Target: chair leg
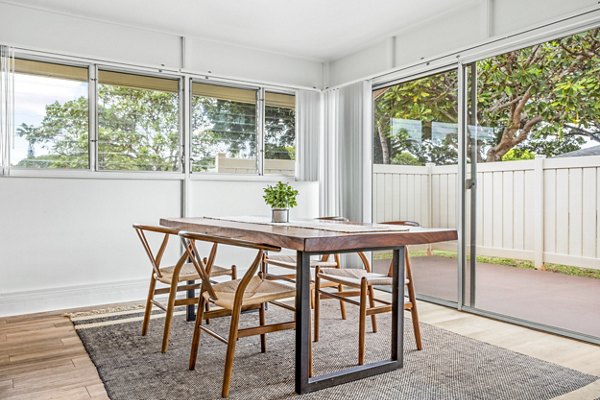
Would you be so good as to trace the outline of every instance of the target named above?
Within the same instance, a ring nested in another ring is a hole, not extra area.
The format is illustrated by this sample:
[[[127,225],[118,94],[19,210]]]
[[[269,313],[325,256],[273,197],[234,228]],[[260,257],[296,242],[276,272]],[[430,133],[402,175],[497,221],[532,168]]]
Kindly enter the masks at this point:
[[[147,334],[150,318],[152,310],[152,300],[153,300],[156,283],[156,279],[154,277],[154,271],[151,277],[150,285],[146,302],[143,322],[141,335],[144,336]]]
[[[225,365],[222,392],[222,397],[229,397],[229,391],[234,362],[235,350],[238,337],[238,329],[241,310],[241,306],[234,306],[231,317],[231,323],[229,333]]]
[[[366,323],[366,312],[367,292],[368,286],[367,281],[364,277],[361,281],[360,297],[359,328],[359,338],[358,361],[358,365],[363,365],[365,360],[365,345]]]
[[[311,289],[310,294],[310,308],[313,309],[315,308],[315,299],[316,291],[315,289]]]
[[[375,300],[374,289],[372,285],[369,285],[368,289],[369,305],[372,308],[374,308],[376,304],[375,305]],[[375,333],[377,332],[377,325],[376,316],[374,313],[371,317],[372,332]]]
[[[210,310],[210,306],[209,302],[207,302],[205,303],[205,307],[204,311],[206,312],[209,312]],[[207,318],[205,321],[207,325],[210,324],[210,320]]]
[[[416,345],[418,350],[422,350],[422,339],[420,329],[417,305],[416,295],[412,273],[409,256],[407,251],[405,251],[405,255],[406,275],[408,279],[407,289],[408,289],[409,300],[411,304],[411,309],[410,309]]]
[[[201,326],[204,312],[205,308],[205,300],[200,293],[200,300],[197,309],[198,309],[198,313],[196,317],[194,331],[192,339],[192,343],[191,347],[189,365],[189,370],[194,370],[195,368],[200,342],[201,330]]]
[[[315,277],[315,295],[314,299],[315,303],[314,314],[314,336],[313,341],[318,343],[319,337],[319,331],[320,309],[320,279],[319,274],[320,272],[317,266]]]
[[[340,300],[340,308],[341,316],[342,320],[346,320],[346,306],[344,301],[342,300]],[[338,292],[341,293],[343,292],[343,286],[344,285],[340,284],[338,286]]]
[[[177,282],[173,281],[170,289],[165,320],[164,330],[163,335],[162,347],[161,352],[166,353],[168,349],[170,332],[174,309],[177,292]]]
[[[266,322],[265,319],[265,303],[262,303],[259,310],[259,322],[260,326],[264,326]],[[264,333],[260,335],[261,349],[261,353],[265,353],[266,351],[266,334]]]

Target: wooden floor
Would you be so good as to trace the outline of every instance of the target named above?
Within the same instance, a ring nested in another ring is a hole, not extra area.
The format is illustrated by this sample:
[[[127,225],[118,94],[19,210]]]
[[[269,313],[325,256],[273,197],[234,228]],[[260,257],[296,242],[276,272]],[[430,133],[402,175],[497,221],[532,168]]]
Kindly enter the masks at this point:
[[[0,319],[0,399],[70,399],[108,399],[107,395],[94,366],[85,351],[70,321],[59,312],[4,318]],[[421,321],[473,338],[584,372],[600,376],[600,347],[492,320],[427,303],[419,303]],[[560,399],[594,399],[600,396],[600,384],[593,384]]]

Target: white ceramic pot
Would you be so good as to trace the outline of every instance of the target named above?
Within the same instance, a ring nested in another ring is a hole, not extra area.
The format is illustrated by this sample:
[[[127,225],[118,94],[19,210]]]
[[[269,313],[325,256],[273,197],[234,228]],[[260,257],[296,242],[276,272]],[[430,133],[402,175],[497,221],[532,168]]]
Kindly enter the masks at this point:
[[[285,223],[289,222],[289,209],[283,208],[273,208],[272,211],[272,222],[275,223]]]

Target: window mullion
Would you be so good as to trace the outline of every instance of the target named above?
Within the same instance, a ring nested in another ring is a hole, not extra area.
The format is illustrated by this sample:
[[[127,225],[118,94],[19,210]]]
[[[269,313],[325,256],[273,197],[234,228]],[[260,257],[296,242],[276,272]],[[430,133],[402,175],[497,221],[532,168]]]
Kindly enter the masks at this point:
[[[257,149],[256,154],[258,175],[264,175],[265,151],[265,142],[264,138],[265,132],[265,90],[262,86],[257,92],[257,103],[256,112],[257,116],[256,118],[257,122],[256,126],[257,128]]]
[[[98,100],[97,87],[97,65],[91,64],[89,68],[88,97],[88,136],[89,167],[91,171],[98,171],[98,110],[97,104]]]
[[[183,171],[188,177],[192,172],[192,153],[191,149],[192,141],[192,106],[191,83],[191,78],[186,76],[183,80],[183,85],[180,98],[181,98],[180,107],[182,118],[181,117],[182,125],[181,123],[182,133],[182,147]]]

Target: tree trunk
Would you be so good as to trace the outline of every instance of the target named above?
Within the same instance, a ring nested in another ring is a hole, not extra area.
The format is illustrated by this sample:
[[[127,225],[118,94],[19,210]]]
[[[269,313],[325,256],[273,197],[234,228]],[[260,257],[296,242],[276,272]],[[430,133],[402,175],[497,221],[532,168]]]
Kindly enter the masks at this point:
[[[377,130],[380,143],[382,151],[382,156],[383,164],[390,164],[390,156],[389,147],[385,133],[381,125],[381,121],[377,121]]]

